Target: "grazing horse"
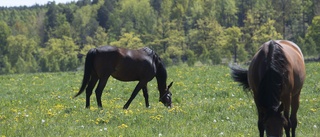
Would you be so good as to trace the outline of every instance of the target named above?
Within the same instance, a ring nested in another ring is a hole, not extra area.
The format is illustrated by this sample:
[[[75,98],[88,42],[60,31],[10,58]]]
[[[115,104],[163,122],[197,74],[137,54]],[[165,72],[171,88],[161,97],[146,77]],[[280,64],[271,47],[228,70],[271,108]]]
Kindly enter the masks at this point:
[[[238,82],[242,85],[244,89],[248,89],[253,91],[254,100],[258,111],[258,128],[260,133],[260,137],[264,137],[264,131],[266,131],[267,136],[282,136],[284,127],[286,136],[289,137],[291,128],[293,137],[295,136],[295,132],[297,125],[297,113],[299,106],[299,98],[306,74],[303,55],[299,47],[293,42],[285,40],[272,40],[263,44],[253,58],[251,62],[248,70],[235,66],[230,66],[231,70],[231,75],[234,81]]]
[[[171,107],[171,93],[169,90],[173,83],[172,81],[167,88],[166,84],[167,76],[167,72],[164,65],[161,60],[159,56],[152,50],[146,47],[141,49],[136,50],[132,50],[123,48],[119,48],[111,46],[102,46],[104,47],[93,48],[89,50],[86,56],[84,74],[81,88],[74,98],[81,94],[86,87],[86,108],[90,108],[90,98],[93,89],[98,81],[99,81],[98,85],[95,91],[98,107],[102,108],[101,98],[102,92],[106,85],[107,81],[110,76],[118,80],[127,82],[128,81],[139,81],[134,90],[131,96],[127,102],[122,109],[127,109],[132,101],[140,90],[142,89],[146,107],[149,107],[147,83],[156,77],[160,96],[159,100],[167,107]]]

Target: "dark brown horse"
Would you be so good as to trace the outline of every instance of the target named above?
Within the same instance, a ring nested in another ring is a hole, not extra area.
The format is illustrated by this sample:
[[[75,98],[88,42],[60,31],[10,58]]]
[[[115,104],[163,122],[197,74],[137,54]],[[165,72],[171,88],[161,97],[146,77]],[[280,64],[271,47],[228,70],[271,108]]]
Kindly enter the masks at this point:
[[[123,108],[127,109],[132,101],[142,88],[146,107],[149,107],[148,94],[147,83],[156,77],[160,96],[159,100],[167,107],[171,107],[171,93],[169,89],[172,85],[172,81],[167,88],[166,82],[167,78],[167,72],[164,65],[161,60],[159,56],[152,50],[148,48],[144,48],[137,50],[132,50],[110,46],[104,46],[102,47],[90,49],[86,56],[85,64],[84,75],[82,83],[80,90],[74,97],[76,97],[81,94],[86,87],[86,108],[90,108],[90,98],[93,89],[98,81],[99,81],[98,85],[95,91],[98,107],[102,108],[101,98],[102,92],[106,84],[109,77],[111,76],[118,80],[123,81],[139,81],[134,90],[131,96]]]
[[[254,99],[258,112],[258,128],[260,133],[260,137],[264,136],[264,131],[266,131],[267,136],[282,136],[284,127],[286,136],[289,137],[291,128],[293,137],[295,136],[295,132],[297,125],[297,113],[299,105],[299,98],[305,77],[305,67],[303,55],[301,51],[297,45],[290,41],[282,40],[278,40],[274,41],[272,40],[263,44],[253,58],[251,62],[248,70],[240,68],[236,66],[230,66],[233,80],[238,82],[246,89],[251,89],[253,92]]]

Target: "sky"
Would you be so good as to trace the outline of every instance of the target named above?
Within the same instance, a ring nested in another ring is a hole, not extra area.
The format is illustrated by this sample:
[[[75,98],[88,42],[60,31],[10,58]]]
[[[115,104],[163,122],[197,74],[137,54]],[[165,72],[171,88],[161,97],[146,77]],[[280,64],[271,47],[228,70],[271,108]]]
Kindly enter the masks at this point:
[[[74,1],[77,1],[75,0],[0,0],[0,7],[6,7],[21,6],[31,6],[37,4],[42,5],[46,4],[50,1],[54,1],[57,3],[55,4],[62,3],[66,3]]]

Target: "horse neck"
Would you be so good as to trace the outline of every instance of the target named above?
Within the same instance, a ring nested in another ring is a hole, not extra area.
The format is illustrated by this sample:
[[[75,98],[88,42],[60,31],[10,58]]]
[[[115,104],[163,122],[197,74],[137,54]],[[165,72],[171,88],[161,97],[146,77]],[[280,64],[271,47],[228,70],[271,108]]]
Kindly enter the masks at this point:
[[[160,95],[164,95],[166,91],[167,86],[166,88],[167,73],[166,70],[163,65],[162,63],[161,63],[157,65],[158,67],[157,66],[156,76],[158,87],[158,89],[160,93]]]

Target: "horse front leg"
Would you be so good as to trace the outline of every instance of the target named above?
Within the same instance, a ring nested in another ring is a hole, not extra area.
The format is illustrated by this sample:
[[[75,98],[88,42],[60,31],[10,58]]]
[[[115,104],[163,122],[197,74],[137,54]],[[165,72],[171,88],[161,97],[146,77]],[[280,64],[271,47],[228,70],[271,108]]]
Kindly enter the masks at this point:
[[[290,129],[292,126],[290,118],[289,119],[290,107],[291,97],[287,98],[289,99],[284,99],[284,101],[282,102],[284,106],[284,110],[283,114],[286,120],[287,120],[287,124],[285,125],[284,126],[286,137],[290,137]]]
[[[257,125],[258,123],[258,128],[260,137],[263,137],[264,135],[265,128],[263,122],[264,114],[262,113],[258,110],[258,121]]]
[[[299,106],[300,95],[299,94],[297,95],[292,98],[291,107],[291,111],[290,120],[292,125],[291,129],[292,127],[292,137],[295,137],[295,133],[297,125],[297,113]]]
[[[131,96],[125,105],[124,105],[123,109],[127,109],[131,103],[132,101],[136,96],[141,89],[146,86],[146,82],[142,82],[140,81],[136,86],[132,94],[131,95]]]
[[[147,108],[150,108],[149,102],[148,97],[149,99],[148,92],[147,86],[146,86],[142,88],[144,97],[145,99],[145,104]]]
[[[86,89],[86,108],[90,108],[90,98],[92,94],[92,91],[96,84],[98,80],[97,78],[92,76]]]

